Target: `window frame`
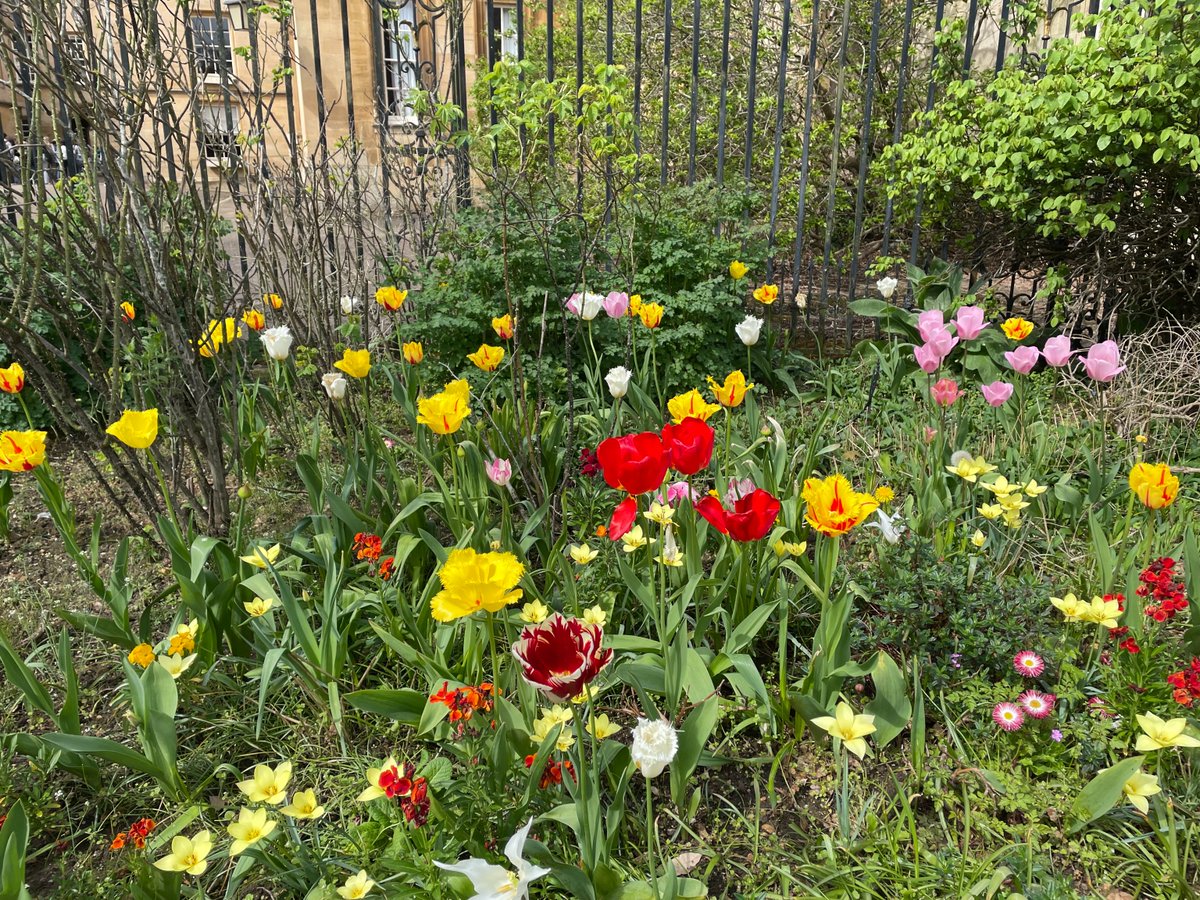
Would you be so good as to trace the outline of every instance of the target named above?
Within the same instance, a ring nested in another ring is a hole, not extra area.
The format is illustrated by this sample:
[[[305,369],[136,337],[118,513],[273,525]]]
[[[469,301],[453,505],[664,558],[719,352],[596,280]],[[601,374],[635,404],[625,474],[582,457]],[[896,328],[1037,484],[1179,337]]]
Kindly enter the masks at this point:
[[[415,0],[382,0],[379,6],[380,14],[379,18],[382,85],[382,98],[387,124],[394,127],[416,123],[418,117],[408,97],[420,88],[419,67],[419,50],[416,19],[417,9]]]
[[[233,76],[234,58],[232,40],[232,23],[221,15],[194,13],[189,15],[188,22],[192,45],[192,65],[201,81],[208,83],[222,83]],[[205,23],[203,29],[199,23]]]
[[[197,147],[202,161],[211,166],[235,165],[240,161],[241,155],[238,141],[241,135],[240,128],[240,118],[238,109],[233,103],[216,102],[199,104],[197,114],[198,128],[196,138]]]

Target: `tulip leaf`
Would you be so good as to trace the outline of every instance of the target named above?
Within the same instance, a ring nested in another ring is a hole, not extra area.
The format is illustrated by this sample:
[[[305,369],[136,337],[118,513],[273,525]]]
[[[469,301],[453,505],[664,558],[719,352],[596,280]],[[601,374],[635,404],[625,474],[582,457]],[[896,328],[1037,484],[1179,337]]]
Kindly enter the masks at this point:
[[[72,752],[92,756],[115,763],[162,780],[163,774],[153,762],[141,754],[123,745],[111,740],[87,735],[78,735],[54,733],[41,736],[43,741],[53,747]]]
[[[718,697],[710,696],[692,711],[685,721],[678,737],[678,752],[670,767],[671,793],[676,805],[683,807],[686,792],[692,775],[698,764],[704,747],[717,723],[719,712]]]
[[[1193,529],[1189,527],[1185,532],[1184,545],[1184,571],[1186,579],[1187,595],[1193,598],[1200,598],[1200,544]],[[1200,656],[1200,616],[1192,614],[1189,619],[1190,623],[1184,637],[1190,652],[1193,656]]]
[[[1145,759],[1145,756],[1135,756],[1121,761],[1097,774],[1082,790],[1074,803],[1073,812],[1079,818],[1073,830],[1078,829],[1108,812],[1122,797],[1124,785],[1134,773],[1138,771]]]
[[[870,673],[876,689],[876,696],[866,707],[867,712],[874,715],[876,730],[872,737],[877,746],[884,747],[897,737],[909,723],[912,716],[912,705],[908,696],[905,677],[889,654],[881,652],[877,654],[875,667]]]
[[[29,834],[29,821],[23,805],[19,800],[7,811],[7,815],[0,829],[0,900],[26,900],[29,896],[24,886],[26,857]]]
[[[357,709],[387,717],[413,727],[419,726],[427,704],[427,698],[424,693],[411,689],[368,689],[351,692],[344,696],[345,701]]]

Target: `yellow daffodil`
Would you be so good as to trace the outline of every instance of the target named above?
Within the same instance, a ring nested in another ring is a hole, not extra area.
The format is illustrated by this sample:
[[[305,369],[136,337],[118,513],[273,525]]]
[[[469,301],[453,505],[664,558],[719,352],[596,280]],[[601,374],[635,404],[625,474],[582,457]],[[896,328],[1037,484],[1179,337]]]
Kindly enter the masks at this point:
[[[719,384],[715,379],[709,376],[707,380],[711,390],[720,405],[730,408],[734,408],[741,405],[748,391],[755,386],[751,383],[747,383],[744,374],[739,370],[735,370],[727,375],[723,384]]]
[[[1152,464],[1140,461],[1132,467],[1129,476],[1129,486],[1138,499],[1148,508],[1156,510],[1170,506],[1174,501],[1178,493],[1180,482],[1165,463]]]
[[[748,273],[748,267],[740,261],[735,259],[729,265],[729,273],[731,278],[736,281],[742,279]]]
[[[1149,808],[1149,797],[1159,794],[1161,790],[1157,776],[1143,772],[1140,768],[1123,784],[1123,792],[1131,804],[1143,814],[1148,814]]]
[[[342,886],[336,889],[339,896],[345,900],[361,900],[367,896],[375,886],[375,882],[368,876],[365,870],[361,870],[357,873],[349,877]]]
[[[237,783],[237,787],[251,802],[278,805],[286,801],[286,788],[291,779],[293,767],[291,761],[284,761],[274,768],[265,764],[260,764],[254,767],[252,778]]]
[[[408,296],[408,291],[399,289],[394,286],[388,285],[379,287],[376,291],[375,298],[377,303],[388,311],[393,312],[397,311],[402,307]]]
[[[268,568],[268,565],[274,565],[281,552],[281,545],[277,543],[268,548],[257,547],[251,554],[240,557],[241,561],[249,564],[257,568],[264,569]]]
[[[259,841],[269,836],[277,828],[277,821],[267,818],[267,810],[261,807],[255,810],[244,807],[240,810],[238,819],[226,828],[233,841],[229,849],[229,857],[236,857]]]
[[[105,432],[133,449],[147,449],[155,442],[158,432],[158,411],[156,407],[143,411],[125,410],[118,421],[109,425]]]
[[[595,560],[599,554],[599,551],[590,547],[587,543],[580,545],[572,545],[569,550],[569,554],[571,558],[577,565],[584,566]]]
[[[667,526],[673,523],[674,509],[668,505],[662,504],[657,501],[653,501],[648,512],[643,514],[649,521],[653,521],[661,526]]]
[[[334,362],[333,367],[357,379],[362,379],[367,377],[371,368],[370,350],[366,349],[355,350],[348,348],[344,350],[342,359]]]
[[[481,611],[496,612],[522,598],[524,592],[516,587],[526,571],[514,554],[507,552],[478,553],[470,548],[452,550],[437,574],[443,588],[431,601],[432,618],[440,622],[447,622]]]
[[[685,393],[675,396],[668,401],[668,410],[675,424],[680,424],[685,418],[694,417],[706,421],[715,413],[721,409],[720,404],[708,403],[698,390],[694,389]]]
[[[275,601],[271,598],[255,597],[252,601],[248,601],[243,603],[244,608],[251,617],[257,618],[266,614],[273,606]]]
[[[311,789],[293,793],[291,803],[279,809],[281,813],[295,819],[315,820],[323,816],[326,809],[318,803],[315,792]]]
[[[467,355],[467,359],[483,372],[493,372],[497,370],[505,355],[505,349],[501,347],[488,345],[485,343],[480,345],[479,349],[473,353]]]
[[[25,373],[23,368],[18,362],[14,362],[5,368],[0,368],[0,392],[16,394],[22,391],[25,384]]]
[[[607,614],[602,607],[595,605],[585,610],[582,617],[584,622],[589,625],[597,625],[603,627],[607,621]]]
[[[1001,328],[1003,332],[1010,340],[1017,341],[1023,340],[1031,334],[1034,328],[1034,323],[1019,317],[1010,317],[1002,323]]]
[[[824,479],[810,478],[805,481],[801,495],[807,504],[805,519],[813,528],[829,537],[837,537],[849,531],[878,509],[879,503],[872,495],[856,492],[849,481],[844,476],[835,473]]]
[[[638,315],[643,325],[649,329],[656,329],[661,323],[665,313],[665,308],[661,305],[656,303],[642,302],[639,307]]]
[[[30,471],[45,462],[46,449],[45,445],[46,431],[5,431],[0,433],[0,471],[5,471],[18,473]]]
[[[834,716],[823,716],[812,719],[812,724],[840,741],[847,750],[862,759],[867,751],[866,736],[875,732],[874,716],[867,714],[855,714],[850,705],[844,702],[838,702]]]
[[[654,543],[654,540],[647,537],[644,532],[641,526],[637,525],[632,528],[621,538],[623,549],[626,553],[631,553],[649,544]]]
[[[210,831],[202,830],[190,838],[180,835],[173,838],[168,855],[156,861],[153,866],[163,871],[172,872],[181,872],[197,876],[203,874],[208,867],[207,858],[213,847]]]
[[[149,667],[155,660],[156,656],[151,645],[144,643],[140,643],[129,652],[127,658],[130,663],[138,666],[144,669]]]
[[[587,732],[598,740],[603,740],[619,733],[623,729],[614,723],[610,722],[609,717],[605,714],[595,716],[589,721],[586,727]]]
[[[1138,753],[1151,752],[1174,747],[1189,748],[1200,747],[1200,740],[1184,733],[1188,722],[1183,716],[1165,721],[1155,714],[1147,713],[1137,714],[1136,719],[1143,733],[1138,736],[1135,746]]]
[[[177,653],[172,655],[163,654],[158,656],[156,662],[161,666],[170,674],[172,678],[177,680],[194,663],[197,658],[195,654],[184,657],[181,654]]]
[[[425,425],[435,433],[441,435],[456,433],[471,411],[469,405],[469,383],[460,379],[447,384],[443,391],[430,397],[418,399],[418,410],[417,423]]]
[[[537,624],[546,620],[550,614],[550,609],[539,600],[533,600],[523,606],[519,616],[521,621],[531,624]]]
[[[402,344],[402,351],[403,357],[408,364],[413,365],[418,365],[424,360],[424,352],[422,342],[413,341]]]

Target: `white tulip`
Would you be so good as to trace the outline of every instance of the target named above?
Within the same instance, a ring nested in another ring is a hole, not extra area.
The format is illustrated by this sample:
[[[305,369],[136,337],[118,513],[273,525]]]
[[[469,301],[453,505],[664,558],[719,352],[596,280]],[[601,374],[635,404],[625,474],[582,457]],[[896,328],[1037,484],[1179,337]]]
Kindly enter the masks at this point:
[[[904,525],[900,520],[900,512],[889,515],[880,508],[877,512],[878,522],[872,522],[865,525],[865,527],[878,529],[887,542],[894,545],[898,543],[905,529]]]
[[[648,779],[658,776],[675,757],[678,750],[678,740],[677,733],[665,719],[649,720],[639,717],[637,726],[632,731],[631,757],[637,769]]]
[[[260,338],[265,347],[267,353],[273,360],[282,361],[287,359],[293,340],[288,326],[279,326],[265,330],[261,333]]]
[[[513,868],[513,872],[479,858],[469,858],[453,864],[447,864],[435,860],[435,865],[439,868],[465,875],[470,881],[475,891],[474,900],[522,900],[529,897],[529,883],[549,873],[550,869],[532,865],[523,858],[524,846],[533,822],[532,817],[526,825],[511,836],[505,847],[505,855]]]
[[[353,313],[358,304],[357,298],[348,295],[340,297],[340,306],[341,312],[345,315],[349,315]]]
[[[610,369],[605,378],[611,396],[615,399],[619,399],[625,396],[633,373],[623,365]]]
[[[876,286],[880,293],[884,299],[890,299],[893,295],[898,285],[898,281],[895,277],[887,276],[877,281]]]
[[[322,376],[321,383],[328,397],[332,400],[341,400],[345,397],[348,385],[346,378],[342,375],[338,373],[327,373]]]
[[[763,320],[757,317],[748,315],[742,322],[735,327],[735,330],[742,343],[748,347],[756,345],[758,341],[763,324]]]

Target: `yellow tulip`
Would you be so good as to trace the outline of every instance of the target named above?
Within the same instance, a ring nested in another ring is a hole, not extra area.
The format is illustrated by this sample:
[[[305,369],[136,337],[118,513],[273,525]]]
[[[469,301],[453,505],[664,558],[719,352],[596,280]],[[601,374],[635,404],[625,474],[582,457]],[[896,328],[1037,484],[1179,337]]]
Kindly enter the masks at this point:
[[[25,384],[25,373],[23,368],[18,362],[14,362],[6,368],[0,368],[0,392],[15,394],[20,392]]]
[[[805,481],[801,495],[807,504],[805,519],[813,528],[829,537],[837,537],[849,531],[878,509],[879,503],[872,495],[855,491],[849,481],[842,475],[836,473],[824,479],[810,478]]]
[[[277,543],[268,548],[257,547],[251,554],[240,557],[241,561],[245,562],[257,568],[266,569],[269,565],[273,565],[280,555],[281,551],[281,545]]]
[[[127,322],[133,322],[136,318],[136,310],[133,304],[128,301],[124,301],[120,305],[123,320]]]
[[[729,274],[734,281],[741,280],[748,272],[748,267],[740,261],[735,259],[729,265]]]
[[[402,351],[403,357],[408,364],[413,365],[418,365],[423,361],[424,357],[423,344],[415,341],[402,344]]]
[[[660,325],[665,313],[664,307],[660,304],[649,302],[644,302],[640,304],[638,314],[643,325],[649,329],[655,329]]]
[[[585,610],[582,618],[585,623],[589,625],[597,625],[603,628],[607,622],[607,613],[601,606],[595,605]]]
[[[481,611],[496,612],[521,599],[523,591],[516,587],[525,573],[525,568],[513,553],[505,552],[478,553],[469,548],[452,550],[437,574],[443,588],[431,601],[432,618],[440,622],[447,622]]]
[[[1128,479],[1130,488],[1144,506],[1155,510],[1165,508],[1173,503],[1178,493],[1180,482],[1165,463],[1152,464],[1140,461],[1132,467]]]
[[[158,411],[156,407],[145,411],[137,411],[125,410],[118,421],[108,426],[105,432],[133,449],[147,449],[155,442],[158,432]]]
[[[1148,798],[1161,792],[1158,777],[1144,772],[1140,768],[1123,784],[1123,792],[1133,806],[1144,814],[1148,814],[1149,808]]]
[[[1034,323],[1019,317],[1011,317],[1001,324],[1001,328],[1003,332],[1010,340],[1017,341],[1023,340],[1031,334],[1034,328]]]
[[[1156,715],[1148,713],[1146,714],[1137,714],[1136,719],[1143,733],[1138,736],[1135,746],[1137,752],[1142,753],[1175,747],[1188,748],[1200,747],[1200,740],[1184,733],[1188,722],[1183,716],[1165,721]]]
[[[1084,617],[1090,610],[1090,604],[1084,601],[1080,601],[1073,593],[1066,593],[1063,598],[1050,597],[1051,604],[1061,612],[1067,620],[1084,621]]]
[[[262,299],[264,307],[269,306],[277,311],[283,307],[283,299],[278,293],[268,293],[263,295]]]
[[[342,886],[335,890],[343,900],[363,900],[376,884],[370,879],[365,870],[361,870],[357,873],[349,877]]]
[[[721,408],[720,404],[708,403],[698,390],[694,389],[683,394],[677,395],[668,401],[668,411],[671,415],[674,423],[679,425],[685,418],[694,417],[706,421]]]
[[[281,808],[279,812],[292,818],[314,820],[324,816],[325,808],[319,805],[314,791],[310,789],[294,793],[290,804]]]
[[[530,624],[537,624],[546,620],[550,614],[550,609],[539,600],[533,600],[523,606],[519,615],[520,621]]]
[[[492,327],[497,336],[503,340],[510,340],[514,335],[514,322],[511,314],[505,314],[504,316],[492,318]]]
[[[265,318],[260,310],[252,309],[243,313],[242,320],[252,331],[260,331],[265,328]]]
[[[586,731],[598,740],[602,740],[617,734],[623,729],[609,720],[608,714],[602,714],[597,716],[593,716],[586,726]]]
[[[0,471],[5,471],[18,473],[32,470],[44,462],[46,450],[45,443],[46,431],[5,431],[0,433]]]
[[[480,345],[479,349],[475,352],[467,355],[467,359],[473,363],[481,370],[487,372],[494,372],[500,366],[505,354],[504,348],[485,344]]]
[[[346,348],[342,359],[335,362],[334,367],[357,379],[362,379],[367,377],[371,368],[370,351],[366,349],[356,350]]]
[[[865,756],[867,749],[865,737],[875,732],[874,716],[867,714],[855,714],[852,708],[846,702],[838,702],[834,716],[822,716],[812,719],[812,724],[824,731],[832,737],[840,740],[846,749],[861,759]]]
[[[393,312],[398,311],[403,305],[408,295],[408,291],[399,289],[393,286],[382,286],[376,290],[375,296],[376,302],[387,310]]]
[[[596,559],[599,554],[598,550],[592,549],[587,543],[580,545],[572,545],[569,550],[569,554],[572,560],[577,564],[581,566],[586,565]]]
[[[747,383],[744,375],[741,370],[735,370],[727,375],[723,384],[717,383],[714,378],[708,376],[708,383],[720,405],[732,408],[741,405],[748,391],[755,386],[751,383]]]
[[[471,412],[469,405],[469,383],[461,379],[446,385],[443,391],[430,397],[418,399],[418,410],[417,423],[425,425],[435,433],[441,435],[452,434],[458,431],[462,424]]]
[[[266,598],[256,597],[254,600],[243,603],[244,608],[251,617],[257,618],[263,616],[271,609],[274,604],[274,600],[270,598]]]
[[[765,305],[770,305],[774,303],[778,297],[779,289],[777,285],[771,284],[765,284],[755,289],[752,295],[755,300]]]
[[[292,776],[293,767],[291,761],[284,761],[274,768],[268,765],[260,764],[254,767],[252,778],[237,783],[237,787],[251,802],[278,805],[286,801],[286,788]]]
[[[261,807],[255,810],[244,807],[240,810],[238,820],[230,824],[227,828],[229,835],[234,839],[229,850],[229,857],[236,857],[259,841],[269,836],[277,826],[276,821],[267,819],[267,810]]]
[[[180,835],[173,838],[169,854],[155,862],[154,866],[162,871],[173,872],[184,872],[191,875],[202,875],[207,868],[207,857],[211,853],[213,845],[210,832],[204,829],[191,838]]]

